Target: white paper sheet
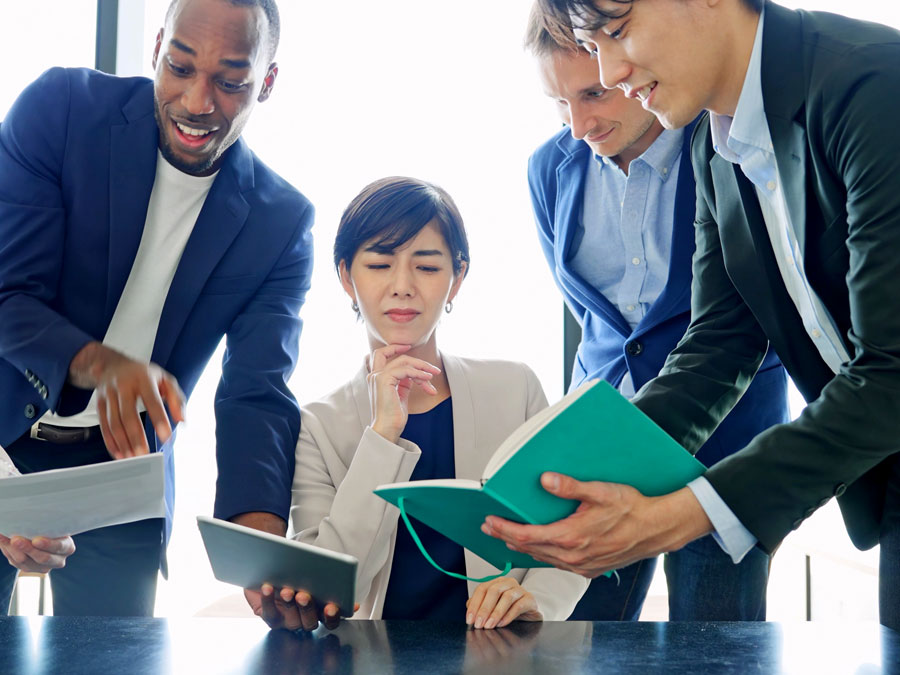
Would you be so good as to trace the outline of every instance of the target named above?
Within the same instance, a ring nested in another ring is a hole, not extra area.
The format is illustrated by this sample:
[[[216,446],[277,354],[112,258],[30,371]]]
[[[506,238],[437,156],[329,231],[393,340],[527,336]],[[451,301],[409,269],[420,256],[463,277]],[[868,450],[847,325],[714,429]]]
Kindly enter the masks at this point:
[[[165,516],[164,485],[164,455],[159,452],[143,456],[66,469],[58,469],[17,476],[0,477],[0,533],[8,536],[19,535],[30,538],[37,536],[57,537],[76,534],[101,527]]]
[[[21,475],[10,458],[3,448],[0,446],[0,478]]]

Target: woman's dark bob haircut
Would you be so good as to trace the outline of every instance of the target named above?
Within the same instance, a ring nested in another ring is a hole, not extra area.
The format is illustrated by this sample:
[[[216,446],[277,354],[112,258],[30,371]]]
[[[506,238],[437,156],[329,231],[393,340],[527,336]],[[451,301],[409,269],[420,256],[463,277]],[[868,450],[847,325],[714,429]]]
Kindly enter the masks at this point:
[[[348,270],[357,251],[363,246],[380,253],[392,252],[414,238],[429,222],[436,221],[451,253],[454,274],[459,274],[465,262],[468,271],[469,257],[468,240],[460,213],[449,194],[438,186],[415,178],[394,176],[380,179],[366,186],[350,203],[342,215],[334,246],[334,263],[337,270],[343,260]]]

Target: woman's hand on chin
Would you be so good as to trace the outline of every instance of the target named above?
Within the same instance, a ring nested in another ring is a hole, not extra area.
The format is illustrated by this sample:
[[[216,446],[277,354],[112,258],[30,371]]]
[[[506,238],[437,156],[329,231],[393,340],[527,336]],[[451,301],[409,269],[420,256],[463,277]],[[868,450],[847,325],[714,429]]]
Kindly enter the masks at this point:
[[[477,628],[491,629],[505,626],[515,620],[532,621],[542,621],[543,617],[537,606],[536,598],[521,586],[515,578],[504,576],[480,584],[467,602],[466,623]]]
[[[416,385],[429,394],[434,395],[438,392],[431,383],[431,379],[442,371],[438,367],[426,361],[405,355],[411,345],[387,345],[373,351],[370,357],[370,372],[367,377],[370,400],[373,416],[371,426],[374,431],[392,443],[396,443],[404,429],[408,418],[408,402],[411,388]]]

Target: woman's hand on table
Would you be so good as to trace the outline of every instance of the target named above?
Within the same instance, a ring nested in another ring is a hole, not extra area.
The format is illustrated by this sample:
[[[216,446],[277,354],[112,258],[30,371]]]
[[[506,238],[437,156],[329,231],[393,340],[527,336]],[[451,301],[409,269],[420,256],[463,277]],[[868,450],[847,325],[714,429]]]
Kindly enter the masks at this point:
[[[530,621],[541,621],[543,617],[532,594],[526,590],[513,577],[505,576],[480,584],[467,602],[466,624],[478,628],[492,629],[505,626],[515,620]]]
[[[408,403],[411,387],[418,386],[427,393],[434,395],[438,392],[429,380],[441,372],[439,368],[426,361],[404,355],[410,349],[410,345],[388,345],[372,351],[369,362],[370,372],[367,378],[371,407],[373,412],[372,429],[390,442],[397,443],[408,419]]]

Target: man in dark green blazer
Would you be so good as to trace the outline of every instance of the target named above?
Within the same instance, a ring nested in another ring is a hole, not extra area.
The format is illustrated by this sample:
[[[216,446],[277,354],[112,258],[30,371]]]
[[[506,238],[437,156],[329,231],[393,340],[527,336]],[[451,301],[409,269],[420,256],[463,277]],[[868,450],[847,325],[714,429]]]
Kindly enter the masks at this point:
[[[634,402],[688,450],[695,452],[746,390],[770,342],[808,403],[800,418],[762,433],[742,451],[716,464],[698,481],[670,495],[650,499],[626,487],[545,474],[543,482],[550,491],[585,502],[574,516],[544,527],[526,527],[489,517],[484,529],[542,560],[589,576],[677,547],[713,530],[736,561],[755,544],[770,552],[831,496],[838,497],[850,537],[860,549],[881,543],[880,608],[882,623],[900,630],[900,211],[900,130],[895,122],[900,99],[900,32],[830,14],[790,10],[757,0],[541,0],[554,30],[568,30],[598,57],[601,81],[637,98],[669,128],[685,124],[703,109],[710,111],[696,127],[692,149],[698,191],[691,324],[658,377],[640,390]]]

